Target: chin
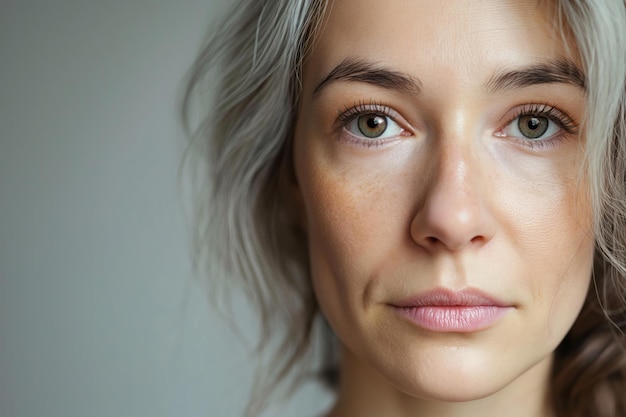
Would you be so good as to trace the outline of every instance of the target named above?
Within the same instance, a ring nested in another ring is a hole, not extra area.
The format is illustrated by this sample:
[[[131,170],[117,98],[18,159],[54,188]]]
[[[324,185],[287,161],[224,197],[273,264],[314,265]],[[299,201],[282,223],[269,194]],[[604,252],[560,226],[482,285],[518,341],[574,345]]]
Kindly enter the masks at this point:
[[[531,355],[525,356],[519,352],[516,361],[485,347],[468,344],[456,343],[444,344],[432,344],[426,343],[416,350],[400,352],[401,348],[390,355],[378,355],[373,351],[369,351],[369,363],[373,365],[381,379],[382,386],[386,386],[395,391],[400,392],[418,400],[437,402],[467,402],[481,399],[495,395],[503,395],[507,397],[508,393],[541,389],[537,382],[543,379],[547,385],[551,367],[551,355]]]
[[[462,378],[451,376],[447,379],[441,378],[442,380],[429,386],[424,386],[421,384],[412,384],[408,387],[398,387],[399,390],[412,397],[417,399],[440,402],[467,402],[482,399],[490,396],[501,390],[506,383],[496,385],[492,379],[486,383],[484,376]]]
[[[494,375],[493,370],[483,369],[476,369],[472,371],[457,369],[432,370],[426,371],[421,369],[413,371],[413,375],[403,375],[399,378],[390,375],[389,378],[396,389],[412,397],[419,399],[446,402],[463,402],[481,399],[497,393],[511,382],[515,376],[508,378],[504,375]]]

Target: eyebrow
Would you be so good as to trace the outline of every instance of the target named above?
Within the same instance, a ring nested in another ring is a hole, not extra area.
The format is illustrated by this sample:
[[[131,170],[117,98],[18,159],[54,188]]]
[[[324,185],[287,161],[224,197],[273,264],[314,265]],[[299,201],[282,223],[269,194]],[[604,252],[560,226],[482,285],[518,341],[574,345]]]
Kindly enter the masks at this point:
[[[579,87],[581,90],[586,91],[586,78],[583,72],[574,62],[564,59],[560,59],[552,61],[504,72],[498,73],[485,83],[486,90],[493,93],[514,88],[526,87],[541,84],[557,83],[570,84]]]
[[[583,72],[573,61],[565,59],[558,59],[552,61],[511,70],[498,72],[484,84],[484,88],[492,94],[504,90],[526,87],[535,85],[556,83],[571,84],[586,92],[586,78]],[[313,97],[319,95],[324,88],[336,81],[361,82],[392,90],[398,90],[415,95],[420,95],[423,86],[419,80],[406,74],[385,68],[379,64],[356,58],[346,58],[329,72],[330,73],[314,88]]]
[[[313,96],[319,95],[324,88],[333,82],[338,81],[346,81],[366,83],[393,90],[400,90],[417,96],[421,91],[421,83],[416,79],[406,74],[387,69],[376,63],[367,62],[357,58],[346,58],[329,72],[330,73],[317,85],[313,92]]]

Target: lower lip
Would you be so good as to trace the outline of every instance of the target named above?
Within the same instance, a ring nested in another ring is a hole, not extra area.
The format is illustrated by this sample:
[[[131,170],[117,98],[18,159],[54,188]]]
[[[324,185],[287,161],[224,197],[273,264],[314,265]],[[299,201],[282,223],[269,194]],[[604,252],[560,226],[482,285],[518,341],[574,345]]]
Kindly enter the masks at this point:
[[[493,325],[509,311],[512,307],[490,306],[420,306],[418,307],[395,307],[399,314],[424,329],[437,332],[474,332],[486,329]]]

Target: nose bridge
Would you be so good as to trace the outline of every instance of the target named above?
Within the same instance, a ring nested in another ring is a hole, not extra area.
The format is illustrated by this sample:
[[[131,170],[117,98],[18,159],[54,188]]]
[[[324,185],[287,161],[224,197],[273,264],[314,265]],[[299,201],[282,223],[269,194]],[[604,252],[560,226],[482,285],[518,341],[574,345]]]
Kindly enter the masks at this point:
[[[474,172],[471,146],[460,141],[449,141],[441,143],[435,171],[434,180],[429,188],[429,196],[430,204],[441,212],[462,214],[468,211],[469,206],[473,204],[473,188],[472,183],[478,173]]]
[[[483,243],[490,238],[492,232],[487,220],[484,197],[488,190],[488,184],[483,180],[484,176],[476,154],[474,139],[462,136],[458,133],[437,140],[437,148],[436,159],[431,166],[433,170],[430,183],[422,197],[421,203],[411,226],[411,234],[417,243],[427,248],[444,247],[450,250],[455,250],[470,244]]]

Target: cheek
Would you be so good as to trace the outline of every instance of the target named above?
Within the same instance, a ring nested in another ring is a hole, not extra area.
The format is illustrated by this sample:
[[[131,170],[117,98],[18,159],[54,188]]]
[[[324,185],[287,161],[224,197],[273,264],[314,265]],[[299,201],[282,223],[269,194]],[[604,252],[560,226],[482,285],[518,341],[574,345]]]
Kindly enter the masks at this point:
[[[543,329],[543,340],[539,337],[538,342],[542,342],[553,351],[555,349],[572,327],[582,308],[590,287],[593,254],[594,248],[593,241],[584,240],[575,251],[574,257],[568,256],[573,252],[568,252],[559,266],[563,266],[557,270],[562,272],[551,275],[552,281],[542,282],[541,275],[537,275],[538,279],[533,284],[533,291],[535,298],[533,305],[539,310],[534,314],[537,329]],[[540,331],[537,336],[542,336]]]
[[[367,165],[358,150],[348,154],[343,148],[328,143],[328,138],[302,136],[296,147],[296,169],[306,212],[311,274],[314,288],[321,310],[344,342],[360,340],[363,335],[357,334],[357,328],[366,327],[376,314],[376,308],[369,308],[381,299],[373,294],[385,293],[380,288],[394,283],[394,277],[400,277],[399,268],[407,268],[407,248],[415,249],[410,237],[410,227],[416,192],[415,177],[407,167],[415,167],[415,155],[410,148],[397,147],[394,151],[376,153],[367,159]],[[395,285],[402,283],[408,285],[409,281],[395,280]]]
[[[399,193],[392,187],[383,185],[394,183],[388,181],[378,171],[358,176],[358,181],[347,171],[333,174],[331,170],[323,168],[315,169],[308,165],[302,166],[301,185],[307,209],[307,225],[313,284],[320,304],[326,316],[333,315],[341,309],[342,316],[351,315],[350,311],[360,310],[361,296],[372,276],[378,276],[377,267],[393,248],[398,246],[397,236],[399,227],[396,221],[399,217],[397,213],[400,206]]]
[[[542,171],[546,174],[534,181],[531,188],[511,185],[505,205],[510,208],[515,207],[520,216],[509,216],[510,222],[500,224],[507,231],[522,272],[519,276],[528,293],[527,308],[530,315],[535,318],[536,328],[544,330],[545,341],[550,345],[556,346],[571,327],[584,303],[590,284],[595,244],[592,229],[592,213],[587,191],[589,186],[583,181],[579,181],[578,167],[580,162],[572,158]]]
[[[564,199],[560,210],[555,214],[554,221],[558,226],[559,233],[552,233],[546,243],[552,256],[544,256],[553,267],[551,288],[540,280],[535,283],[534,295],[550,307],[548,314],[548,331],[561,328],[568,332],[581,309],[589,289],[591,277],[595,247],[595,242],[592,230],[592,217],[586,194],[573,189]],[[547,336],[562,338],[564,334],[551,334]]]

